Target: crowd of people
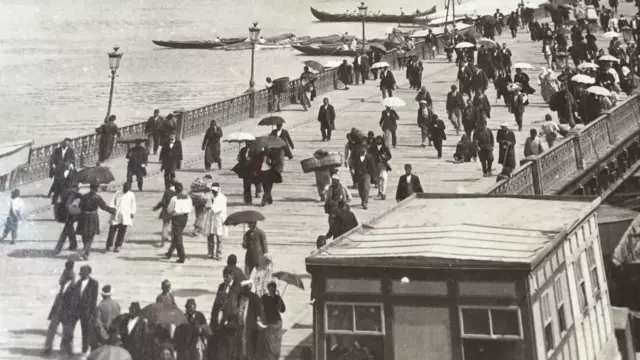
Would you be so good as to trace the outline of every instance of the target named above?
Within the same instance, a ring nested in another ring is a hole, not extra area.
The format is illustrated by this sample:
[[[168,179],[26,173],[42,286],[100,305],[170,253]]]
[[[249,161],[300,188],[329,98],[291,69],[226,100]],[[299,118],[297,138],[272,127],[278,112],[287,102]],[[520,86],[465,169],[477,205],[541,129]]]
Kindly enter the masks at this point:
[[[74,260],[68,260],[59,279],[59,289],[48,317],[49,323],[43,352],[45,356],[52,355],[54,339],[58,330],[62,326],[60,350],[63,354],[69,356],[73,354],[74,330],[79,322],[81,329],[82,353],[86,356],[103,346],[118,346],[124,348],[134,360],[238,360],[253,359],[278,360],[280,355],[282,320],[281,314],[286,311],[285,303],[278,289],[271,257],[267,252],[259,254],[259,264],[245,264],[245,272],[238,268],[236,255],[231,254],[222,272],[223,283],[218,284],[208,323],[204,314],[198,310],[195,299],[188,299],[184,306],[184,317],[180,313],[168,279],[161,282],[161,291],[154,304],[142,309],[139,301],[131,302],[127,313],[122,313],[120,303],[114,299],[116,286],[104,285],[101,289],[98,281],[91,276],[92,268],[88,265],[82,265],[76,278]],[[163,311],[171,314],[163,317]]]

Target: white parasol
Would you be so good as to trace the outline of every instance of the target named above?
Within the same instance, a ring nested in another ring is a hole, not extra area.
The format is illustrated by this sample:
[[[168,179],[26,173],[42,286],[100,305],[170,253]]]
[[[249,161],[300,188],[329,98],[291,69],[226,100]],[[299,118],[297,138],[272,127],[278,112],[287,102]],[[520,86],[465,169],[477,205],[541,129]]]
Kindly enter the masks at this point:
[[[378,63],[374,63],[371,67],[371,69],[375,69],[387,67],[391,67],[390,66],[387,62],[376,62]]]
[[[251,141],[255,140],[255,136],[252,135],[252,134],[240,132],[235,132],[230,134],[229,134],[224,141],[226,142],[233,143],[239,143],[244,142]]]
[[[511,83],[507,85],[507,90],[511,92],[513,92],[517,91],[522,90],[522,85],[518,83]]]
[[[512,67],[516,69],[527,69],[531,70],[535,69],[531,64],[525,63],[517,63],[512,66]]]
[[[478,40],[478,44],[481,45],[485,46],[487,48],[494,48],[498,46],[498,43],[495,41],[490,39],[484,38],[482,38]]]
[[[610,31],[605,33],[604,32],[603,37],[606,39],[611,39],[623,36],[621,34],[613,31]]]
[[[589,62],[585,62],[578,65],[578,69],[596,69],[600,67],[597,64]]]
[[[577,74],[572,77],[571,80],[578,83],[587,84],[593,84],[595,83],[595,79],[589,76],[582,74]]]
[[[386,98],[382,101],[382,105],[385,107],[392,107],[392,108],[405,106],[406,104],[402,99],[395,97],[388,97],[390,98]]]
[[[474,44],[467,42],[462,42],[455,45],[455,48],[460,49],[470,48],[474,48],[475,46]]]
[[[610,55],[605,55],[600,57],[596,60],[601,61],[618,62],[618,59]]]
[[[611,92],[605,88],[598,86],[592,86],[587,89],[587,92],[597,95],[606,96],[611,96]]]

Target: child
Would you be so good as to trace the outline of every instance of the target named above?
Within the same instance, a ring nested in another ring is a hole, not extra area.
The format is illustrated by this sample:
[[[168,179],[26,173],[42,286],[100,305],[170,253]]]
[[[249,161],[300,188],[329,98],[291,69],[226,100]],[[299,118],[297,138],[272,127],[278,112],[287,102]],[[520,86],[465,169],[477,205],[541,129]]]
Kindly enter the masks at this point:
[[[23,219],[23,215],[24,203],[20,196],[20,192],[17,188],[11,192],[11,199],[9,213],[6,220],[3,234],[1,238],[0,237],[0,242],[4,241],[4,240],[10,232],[12,239],[11,244],[15,244],[16,238],[17,240],[18,226],[19,222]]]

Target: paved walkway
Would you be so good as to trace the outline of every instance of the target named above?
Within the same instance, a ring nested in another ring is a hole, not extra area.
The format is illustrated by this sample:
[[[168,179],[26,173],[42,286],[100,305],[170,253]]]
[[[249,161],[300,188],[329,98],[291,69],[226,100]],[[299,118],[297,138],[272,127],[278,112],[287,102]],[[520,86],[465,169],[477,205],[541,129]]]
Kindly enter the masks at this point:
[[[363,86],[354,86],[348,91],[334,91],[327,95],[337,109],[336,132],[330,143],[322,143],[316,119],[319,99],[307,113],[297,106],[286,107],[282,113],[295,144],[295,159],[285,164],[284,183],[275,185],[273,205],[258,209],[267,219],[259,225],[266,233],[277,269],[306,274],[304,259],[314,249],[316,236],[327,232],[326,216],[318,199],[313,174],[303,174],[298,161],[311,156],[319,147],[342,153],[345,142],[345,135],[352,127],[379,132],[380,95],[373,81]],[[166,250],[158,247],[160,224],[151,209],[162,196],[163,182],[157,163],[152,163],[143,193],[137,192],[138,213],[121,253],[103,253],[107,216],[101,213],[103,234],[94,243],[96,251],[88,262],[93,268],[93,275],[102,285],[111,284],[114,288],[115,298],[125,311],[131,301],[139,301],[144,306],[155,299],[163,279],[171,279],[179,306],[183,305],[187,298],[195,298],[199,308],[208,318],[224,263],[206,259],[206,241],[200,237],[185,237],[188,261],[184,264],[167,261],[161,256]],[[41,181],[21,187],[31,212],[31,219],[21,227],[19,244],[0,246],[0,310],[0,359],[27,359],[39,356],[47,326],[46,317],[57,290],[57,281],[66,258],[75,256],[69,251],[57,256],[50,254],[62,226],[53,221],[48,199],[40,197],[49,189],[49,181]],[[394,204],[396,185],[405,163],[411,163],[426,192],[464,193],[483,192],[495,183],[495,178],[483,178],[480,163],[453,164],[452,157],[459,138],[446,120],[448,140],[445,144],[443,158],[437,159],[434,148],[420,148],[420,132],[416,125],[417,104],[413,101],[416,92],[407,89],[408,84],[402,71],[394,73],[401,89],[396,92],[408,105],[399,109],[398,148],[393,150],[387,200],[372,199],[368,211],[354,207],[357,218],[364,221]],[[304,279],[307,290],[288,288],[285,297],[287,312],[284,317],[283,357],[295,358],[298,352],[295,348],[300,343],[311,344],[311,318],[307,275]],[[424,83],[431,93],[436,113],[445,118],[446,93],[455,81],[457,69],[442,58],[425,62]],[[234,164],[238,146],[223,144],[223,170],[211,173],[229,199],[229,213],[248,208],[241,203],[242,182],[229,170]],[[204,175],[200,148],[201,137],[194,137],[183,140],[185,156],[184,168],[177,176],[187,187],[193,179]],[[512,49],[514,62],[528,62],[539,68],[542,60],[539,43],[532,44],[527,33],[521,33],[517,39],[502,38]],[[539,96],[534,94],[526,111],[523,132],[517,132],[517,157],[522,158],[524,141],[531,127],[539,128],[545,113],[550,112]],[[495,131],[502,122],[516,123],[503,104],[495,104],[495,92],[492,87],[487,94],[492,101],[492,116],[488,126]],[[241,240],[244,229],[240,226],[230,228],[229,237],[224,243],[225,256],[234,252],[242,260]],[[223,132],[245,131],[259,135],[266,134],[270,129],[257,127],[257,118],[225,127]],[[117,180],[124,180],[125,159],[119,158],[108,162]],[[349,183],[348,169],[340,168],[340,177]],[[531,71],[530,76],[534,85],[538,73]],[[359,204],[356,191],[352,190],[355,205]],[[113,195],[110,191],[102,195],[109,201]],[[499,165],[494,164],[494,174],[499,172]],[[2,208],[0,213],[6,213],[8,209]],[[79,352],[79,340],[75,346]],[[191,219],[187,231],[191,230]]]

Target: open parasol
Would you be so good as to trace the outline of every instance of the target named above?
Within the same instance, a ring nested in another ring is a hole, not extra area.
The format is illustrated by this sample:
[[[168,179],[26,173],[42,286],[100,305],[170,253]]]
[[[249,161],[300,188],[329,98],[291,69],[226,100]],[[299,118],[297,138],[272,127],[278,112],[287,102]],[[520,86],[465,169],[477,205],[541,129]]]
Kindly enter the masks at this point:
[[[605,55],[598,58],[597,61],[603,61],[614,62],[618,62],[618,59],[616,57],[609,55]]]
[[[77,175],[77,179],[78,183],[100,185],[107,184],[115,180],[114,176],[108,167],[97,166],[95,167],[86,167],[79,171]]]
[[[588,62],[585,62],[578,65],[578,69],[584,70],[585,69],[596,69],[600,67],[597,64]]]
[[[139,134],[131,134],[119,138],[117,142],[119,143],[123,143],[127,144],[132,143],[136,143],[140,142],[147,141],[147,137],[145,135]]]
[[[614,31],[604,32],[603,37],[606,39],[611,39],[623,36],[621,34]]]
[[[378,63],[374,63],[371,67],[371,69],[376,69],[380,68],[389,67],[390,65],[388,63],[384,62],[376,62]]]
[[[597,95],[606,96],[611,96],[611,92],[605,88],[604,87],[596,86],[590,86],[586,91],[593,94]]]
[[[384,53],[388,52],[387,51],[384,45],[383,45],[379,43],[371,43],[367,45],[373,50],[375,49],[376,50],[380,51]]]
[[[262,137],[257,137],[251,146],[251,151],[255,153],[256,152],[260,152],[264,149],[274,149],[283,148],[288,145],[283,140],[278,137],[274,136],[260,136]]]
[[[299,275],[288,272],[283,271],[279,271],[272,274],[272,277],[284,282],[288,285],[291,285],[303,290],[305,289],[304,285]]]
[[[595,79],[589,76],[582,74],[579,74],[575,75],[570,79],[574,82],[584,84],[593,84],[595,83]]]
[[[527,69],[531,70],[535,69],[531,64],[525,63],[517,63],[512,66],[512,67],[516,69]]]
[[[161,304],[155,303],[149,305],[142,309],[139,315],[141,319],[147,319],[148,323],[154,325],[165,324],[170,325],[172,324],[176,326],[187,322],[185,315],[176,305],[170,304]]]
[[[474,48],[475,46],[474,44],[467,42],[461,42],[457,44],[456,43],[455,48],[460,49],[470,48]]]
[[[132,358],[128,351],[122,347],[110,345],[104,345],[96,349],[91,352],[85,360],[131,360]]]
[[[518,83],[511,83],[507,85],[507,90],[511,92],[519,91],[522,90],[522,85]]]
[[[260,212],[252,210],[243,210],[245,211],[240,211],[233,213],[226,218],[224,225],[231,226],[235,226],[235,225],[251,223],[259,221],[264,221],[265,218]]]
[[[385,107],[393,107],[391,108],[407,106],[406,105],[406,103],[401,99],[397,97],[390,97],[382,100],[382,105]]]
[[[315,70],[319,72],[323,72],[324,70],[324,66],[320,63],[316,61],[312,60],[308,60],[303,63],[311,69]]]
[[[255,140],[255,136],[252,135],[252,134],[240,132],[235,132],[230,134],[229,134],[224,141],[226,142],[233,143],[241,143]]]
[[[487,48],[493,48],[497,47],[498,43],[495,41],[490,39],[484,38],[482,38],[478,40],[478,44],[486,47]]]
[[[260,121],[258,125],[261,126],[272,126],[285,123],[285,121],[282,117],[278,116],[268,116],[270,117],[266,117],[261,120]]]

